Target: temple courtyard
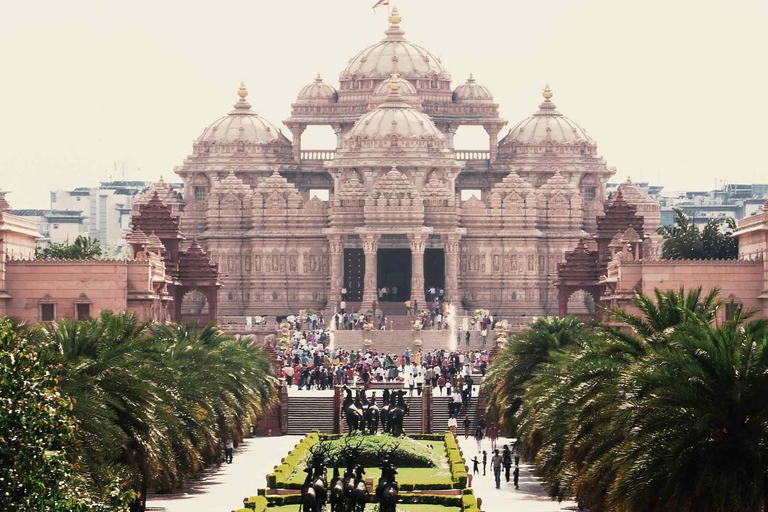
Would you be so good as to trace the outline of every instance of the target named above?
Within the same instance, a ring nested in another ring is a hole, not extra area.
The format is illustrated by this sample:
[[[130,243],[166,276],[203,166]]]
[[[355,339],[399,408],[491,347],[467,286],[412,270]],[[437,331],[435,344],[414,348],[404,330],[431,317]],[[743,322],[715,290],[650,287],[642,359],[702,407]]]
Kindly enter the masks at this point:
[[[186,489],[170,495],[150,495],[147,512],[228,512],[241,508],[243,498],[255,494],[255,489],[266,486],[266,476],[280,460],[304,436],[281,436],[277,437],[263,437],[247,439],[237,448],[232,464],[225,464],[218,468],[212,468],[203,473],[200,478],[189,484]],[[511,510],[522,512],[554,512],[577,509],[574,502],[557,503],[550,500],[540,482],[532,473],[529,465],[521,465],[519,487],[516,491],[511,483],[505,483],[502,474],[502,488],[496,491],[490,464],[486,475],[473,479],[472,487],[478,497],[482,499],[482,511],[487,512],[501,512]],[[474,438],[465,439],[459,435],[459,441],[466,458],[471,459],[477,453]],[[486,439],[483,443],[483,449],[490,451],[490,443]],[[509,440],[499,439],[499,448]]]

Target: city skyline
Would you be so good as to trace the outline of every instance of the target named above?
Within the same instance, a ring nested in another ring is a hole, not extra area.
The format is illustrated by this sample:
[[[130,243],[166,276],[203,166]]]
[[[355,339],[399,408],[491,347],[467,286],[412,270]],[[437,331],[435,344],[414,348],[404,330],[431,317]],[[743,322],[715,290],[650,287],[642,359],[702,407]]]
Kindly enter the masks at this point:
[[[7,149],[0,158],[4,189],[14,193],[8,198],[16,208],[47,208],[51,190],[94,185],[110,175],[121,180],[121,163],[127,168],[125,179],[179,181],[172,171],[191,151],[191,143],[208,123],[230,111],[240,80],[247,84],[254,110],[283,128],[299,90],[319,73],[334,86],[349,57],[384,36],[386,9],[371,13],[370,2],[343,0],[332,4],[304,3],[228,2],[213,10],[174,2],[151,7],[140,2],[121,12],[88,2],[65,6],[45,2],[43,8],[17,4],[0,25],[0,42],[13,49],[4,68],[12,79],[3,84],[0,107],[7,117],[0,130]],[[681,2],[670,5],[652,1],[632,10],[603,1],[560,2],[532,5],[473,3],[401,0],[397,2],[408,38],[439,55],[457,87],[471,74],[491,90],[509,129],[536,110],[544,83],[550,83],[558,109],[584,127],[598,143],[598,152],[618,171],[611,181],[647,181],[672,190],[713,189],[717,179],[748,183],[766,181],[760,158],[761,120],[768,108],[751,97],[768,84],[766,73],[755,64],[768,39],[759,29],[768,19],[768,6],[743,1],[720,7]],[[464,128],[456,136],[457,149],[482,148],[484,135]],[[304,148],[329,147],[334,133],[307,130]],[[107,172],[118,161],[117,173]]]

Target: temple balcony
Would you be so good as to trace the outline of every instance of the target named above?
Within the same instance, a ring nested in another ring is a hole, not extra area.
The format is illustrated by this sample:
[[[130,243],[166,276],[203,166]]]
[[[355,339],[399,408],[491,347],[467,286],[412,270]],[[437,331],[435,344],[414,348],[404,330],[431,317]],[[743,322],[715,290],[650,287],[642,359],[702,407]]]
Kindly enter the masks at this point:
[[[320,163],[326,161],[333,160],[335,156],[336,150],[300,150],[300,160],[302,164],[307,163]]]

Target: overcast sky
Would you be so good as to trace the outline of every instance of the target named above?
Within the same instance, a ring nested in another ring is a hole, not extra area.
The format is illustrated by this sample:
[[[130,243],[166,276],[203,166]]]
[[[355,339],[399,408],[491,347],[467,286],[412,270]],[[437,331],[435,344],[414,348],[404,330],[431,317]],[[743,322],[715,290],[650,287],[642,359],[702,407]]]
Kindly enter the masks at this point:
[[[15,208],[49,207],[49,190],[97,185],[100,179],[125,179],[153,180],[175,178],[172,167],[180,165],[204,127],[231,109],[240,80],[246,83],[254,110],[277,124],[288,117],[297,92],[319,72],[333,85],[352,55],[383,38],[387,8],[372,11],[373,0],[130,1],[50,0],[5,3],[0,21],[0,189],[13,191],[8,199]],[[718,179],[733,182],[768,182],[768,165],[765,161],[768,75],[766,68],[768,1],[762,0],[581,0],[397,0],[407,37],[441,57],[457,86],[471,73],[492,91],[509,126],[536,111],[544,84],[550,83],[559,110],[585,128],[598,143],[599,151],[618,172],[614,180],[650,181],[672,189],[712,189]],[[331,130],[305,133],[304,148],[328,146],[334,140]],[[465,128],[456,136],[458,148],[483,147],[478,135]]]

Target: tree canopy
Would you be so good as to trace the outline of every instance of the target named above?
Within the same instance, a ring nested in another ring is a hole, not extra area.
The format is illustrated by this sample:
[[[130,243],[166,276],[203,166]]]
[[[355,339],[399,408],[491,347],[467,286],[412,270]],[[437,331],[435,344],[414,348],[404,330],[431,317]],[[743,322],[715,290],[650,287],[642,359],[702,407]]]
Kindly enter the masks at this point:
[[[69,451],[77,434],[77,423],[72,411],[76,402],[61,391],[57,368],[44,364],[38,351],[23,337],[18,334],[7,319],[0,319],[0,509],[8,511],[112,512],[125,511],[132,497],[130,493],[121,492],[114,482],[107,482],[101,493],[92,491],[73,469],[80,461],[75,452]]]
[[[17,500],[37,486],[42,499],[64,503],[72,493],[44,483],[60,481],[85,496],[127,496],[121,489],[133,490],[143,503],[150,488],[166,491],[181,487],[204,466],[222,462],[225,440],[240,442],[254,423],[266,414],[276,397],[269,357],[248,338],[238,339],[226,335],[212,324],[204,327],[140,322],[134,314],[115,314],[105,310],[99,317],[82,321],[64,320],[24,329],[26,338],[21,338],[7,321],[0,324],[0,340],[4,343],[0,357],[3,414],[0,418],[0,468],[20,468],[25,478],[10,476],[0,480],[0,485],[15,485]],[[51,508],[32,506],[25,508],[0,507],[4,510],[81,510],[77,508]],[[14,344],[11,351],[4,344]]]
[[[92,239],[86,236],[80,235],[71,244],[67,242],[63,243],[53,243],[44,248],[36,247],[36,259],[94,259],[102,255],[102,249],[98,239]]]
[[[674,209],[675,218],[673,227],[663,226],[658,229],[658,233],[662,235],[665,240],[662,246],[662,259],[691,259],[695,260],[710,259],[738,259],[738,239],[732,236],[737,226],[732,218],[722,219],[709,219],[702,231],[681,209]]]
[[[575,497],[595,512],[762,512],[768,503],[768,403],[763,398],[768,385],[768,319],[751,320],[749,313],[738,308],[732,320],[716,326],[716,314],[721,305],[716,291],[704,295],[700,289],[681,291],[656,292],[655,299],[638,293],[635,302],[641,316],[615,312],[611,324],[585,324],[572,319],[538,320],[525,332],[513,338],[493,362],[488,374],[490,410],[519,441],[521,450],[543,478],[551,496],[556,499]],[[631,332],[613,327],[619,323],[631,327]]]

